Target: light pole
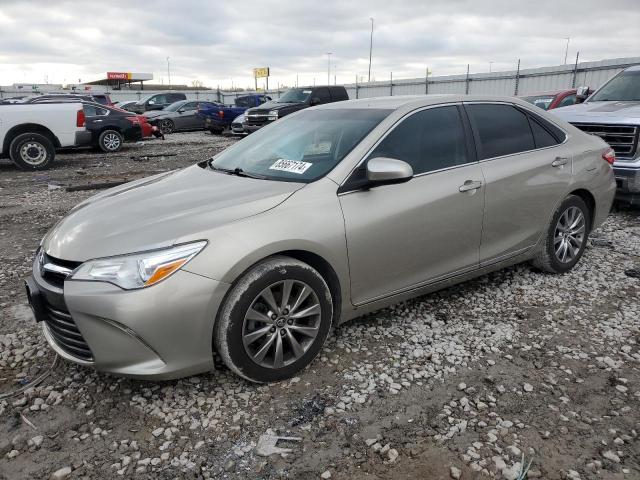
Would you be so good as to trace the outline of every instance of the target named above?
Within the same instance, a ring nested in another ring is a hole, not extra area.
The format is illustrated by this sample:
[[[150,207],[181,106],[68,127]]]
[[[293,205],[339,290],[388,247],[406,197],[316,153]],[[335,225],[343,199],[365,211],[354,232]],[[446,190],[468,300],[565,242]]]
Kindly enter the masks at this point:
[[[327,80],[327,85],[330,85],[330,76],[331,58],[332,52],[327,52],[328,60]]]
[[[371,72],[372,52],[372,42],[373,36],[374,18],[370,17],[371,24],[370,41],[369,61],[368,76],[368,82],[372,81],[371,80]]]
[[[168,82],[168,83],[169,88],[171,84],[170,73],[170,57],[167,56],[166,58],[167,64]]]
[[[492,70],[492,64],[495,62],[491,61],[489,63],[489,71],[491,74]]]
[[[567,64],[568,46],[569,48],[570,37],[565,37],[566,42],[567,41],[566,45],[565,54],[564,64],[566,65]]]

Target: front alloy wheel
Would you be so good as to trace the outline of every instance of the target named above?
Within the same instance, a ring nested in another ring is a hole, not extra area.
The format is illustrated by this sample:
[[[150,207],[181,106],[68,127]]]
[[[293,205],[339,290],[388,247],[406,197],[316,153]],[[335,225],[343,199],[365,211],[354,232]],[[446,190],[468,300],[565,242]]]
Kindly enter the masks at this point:
[[[165,134],[169,134],[173,132],[175,128],[175,126],[172,120],[168,119],[164,119],[159,122],[159,127],[162,133]]]
[[[286,280],[272,284],[263,290],[253,301],[245,315],[243,325],[243,342],[246,352],[255,363],[263,367],[276,369],[295,362],[300,359],[313,343],[318,335],[322,309],[316,293],[306,283],[296,280]]]
[[[255,265],[234,283],[218,313],[214,330],[214,348],[228,367],[237,374],[249,380],[257,382],[279,381],[293,376],[309,364],[319,352],[329,332],[334,316],[331,292],[325,280],[314,268],[298,260],[284,256],[274,256]]]

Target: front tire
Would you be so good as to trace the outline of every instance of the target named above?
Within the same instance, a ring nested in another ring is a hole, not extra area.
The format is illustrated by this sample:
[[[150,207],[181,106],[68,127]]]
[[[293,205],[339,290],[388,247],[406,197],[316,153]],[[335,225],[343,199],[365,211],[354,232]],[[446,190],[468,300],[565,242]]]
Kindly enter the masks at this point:
[[[309,265],[290,257],[276,256],[255,265],[238,280],[229,293],[219,312],[214,331],[214,347],[226,365],[235,373],[253,382],[271,382],[290,378],[309,364],[319,352],[330,330],[334,314],[330,290],[322,276]]]
[[[160,121],[158,126],[163,134],[171,134],[175,129],[175,125],[173,121],[169,119],[165,119]]]
[[[536,267],[545,272],[558,274],[570,271],[577,263],[583,255],[591,228],[591,213],[583,199],[575,195],[569,195],[557,209],[548,228],[544,246],[537,256],[530,262]]]
[[[100,135],[98,141],[98,145],[101,150],[106,153],[114,153],[119,151],[122,147],[124,140],[122,134],[115,130],[104,130]]]
[[[49,168],[55,157],[55,149],[51,140],[42,134],[34,133],[25,133],[15,137],[10,144],[9,153],[11,159],[18,168],[28,171],[41,170]]]

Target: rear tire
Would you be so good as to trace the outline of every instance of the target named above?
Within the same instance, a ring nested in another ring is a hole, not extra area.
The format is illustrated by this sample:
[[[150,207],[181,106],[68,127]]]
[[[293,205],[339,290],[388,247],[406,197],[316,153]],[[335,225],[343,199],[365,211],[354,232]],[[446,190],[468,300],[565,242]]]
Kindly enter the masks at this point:
[[[535,267],[545,272],[557,274],[568,272],[575,266],[582,256],[587,243],[591,227],[591,213],[585,202],[579,197],[575,195],[569,195],[558,208],[554,214],[546,234],[545,242],[542,249],[531,262]]]
[[[175,125],[173,121],[169,119],[164,119],[159,122],[158,126],[162,133],[165,134],[170,134],[174,132],[175,130]]]
[[[122,147],[124,140],[122,134],[115,130],[104,130],[100,135],[98,141],[98,146],[103,152],[108,153],[114,153],[119,151]]]
[[[9,152],[10,157],[16,166],[22,170],[28,171],[43,170],[50,167],[55,158],[55,149],[52,141],[47,137],[41,134],[35,133],[25,133],[19,135],[13,139],[10,145]]]
[[[330,330],[334,314],[331,294],[328,285],[320,274],[307,264],[289,257],[277,256],[268,259],[254,266],[239,279],[231,289],[219,311],[214,330],[214,348],[228,367],[235,373],[253,382],[271,382],[290,378],[308,365],[320,351]]]
[[[209,130],[211,134],[218,135],[223,133],[224,129],[220,128],[210,128]]]

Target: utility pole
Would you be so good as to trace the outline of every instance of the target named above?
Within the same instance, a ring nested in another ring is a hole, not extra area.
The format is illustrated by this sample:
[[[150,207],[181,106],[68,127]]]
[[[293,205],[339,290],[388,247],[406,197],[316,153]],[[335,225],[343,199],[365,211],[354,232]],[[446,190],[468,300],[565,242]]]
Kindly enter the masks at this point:
[[[565,52],[564,64],[566,65],[567,64],[568,46],[569,48],[570,37],[565,37],[566,42],[567,40]]]
[[[370,17],[371,24],[370,41],[369,61],[368,76],[368,82],[372,81],[371,80],[371,73],[372,53],[372,41],[373,37],[374,19],[373,17]]]
[[[327,52],[328,59],[327,80],[327,85],[330,85],[330,76],[331,62],[331,58],[332,52]]]
[[[171,84],[170,73],[170,57],[167,56],[166,58],[167,64],[168,82],[168,83],[169,88]]]

